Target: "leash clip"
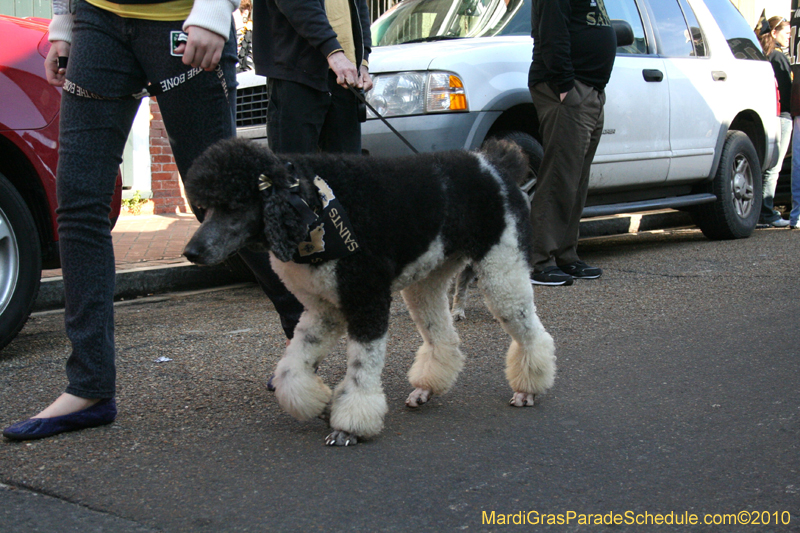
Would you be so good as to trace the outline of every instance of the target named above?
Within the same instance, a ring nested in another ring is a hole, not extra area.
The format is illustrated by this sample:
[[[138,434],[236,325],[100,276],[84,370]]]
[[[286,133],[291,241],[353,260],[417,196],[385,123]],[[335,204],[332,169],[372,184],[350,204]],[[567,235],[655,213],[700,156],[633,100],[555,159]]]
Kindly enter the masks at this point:
[[[151,96],[147,88],[143,88],[142,90],[138,92],[131,95],[133,99],[137,99],[138,100],[147,97]]]

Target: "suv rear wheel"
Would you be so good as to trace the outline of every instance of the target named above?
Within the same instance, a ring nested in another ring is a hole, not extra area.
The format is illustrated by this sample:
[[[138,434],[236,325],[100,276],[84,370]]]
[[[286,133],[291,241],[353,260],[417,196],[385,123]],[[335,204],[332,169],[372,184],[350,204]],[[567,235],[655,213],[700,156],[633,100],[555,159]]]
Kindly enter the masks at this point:
[[[718,198],[715,202],[698,206],[692,210],[692,218],[707,238],[715,240],[744,238],[751,235],[757,224],[762,202],[762,179],[759,160],[752,143],[745,133],[738,131],[728,131],[716,175],[710,186],[712,192]]]
[[[29,317],[39,289],[41,274],[41,250],[38,233],[32,216],[22,197],[7,179],[0,173],[0,350],[9,343],[21,329]]]

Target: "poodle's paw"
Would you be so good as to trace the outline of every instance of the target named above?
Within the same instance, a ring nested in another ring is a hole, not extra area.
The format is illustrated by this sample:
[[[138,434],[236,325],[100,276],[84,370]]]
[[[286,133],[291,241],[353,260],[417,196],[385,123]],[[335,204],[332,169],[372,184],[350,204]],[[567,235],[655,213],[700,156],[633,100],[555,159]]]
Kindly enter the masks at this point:
[[[455,322],[456,321],[466,320],[466,316],[464,308],[460,307],[456,308],[454,308],[451,313]]]
[[[276,398],[283,409],[299,420],[310,420],[323,413],[331,398],[332,392],[317,375],[309,372],[296,371],[287,365],[283,366],[279,363],[273,382],[275,389]]]
[[[368,438],[376,436],[382,431],[384,418],[388,408],[382,389],[378,389],[371,392],[356,388],[349,389],[340,385],[334,394],[334,399],[330,408],[331,414],[329,424],[334,431],[345,432],[353,437]]]
[[[325,438],[325,444],[328,446],[346,446],[353,445],[357,444],[358,440],[356,436],[348,432],[339,430],[335,430]]]
[[[515,392],[510,401],[509,400],[509,405],[517,407],[534,406],[535,400],[535,394],[531,393]]]
[[[416,408],[424,404],[429,401],[433,397],[433,393],[430,389],[416,388],[408,397],[405,403],[408,407],[412,408]]]

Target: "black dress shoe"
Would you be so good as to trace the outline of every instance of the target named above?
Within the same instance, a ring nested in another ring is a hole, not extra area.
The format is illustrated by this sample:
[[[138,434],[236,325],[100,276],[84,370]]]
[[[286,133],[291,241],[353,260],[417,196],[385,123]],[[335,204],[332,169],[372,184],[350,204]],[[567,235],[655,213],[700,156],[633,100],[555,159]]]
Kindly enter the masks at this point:
[[[66,432],[95,427],[112,423],[115,419],[117,413],[115,400],[111,398],[101,400],[88,408],[62,416],[47,418],[31,418],[14,424],[3,430],[3,436],[9,439],[17,441],[41,439]]]

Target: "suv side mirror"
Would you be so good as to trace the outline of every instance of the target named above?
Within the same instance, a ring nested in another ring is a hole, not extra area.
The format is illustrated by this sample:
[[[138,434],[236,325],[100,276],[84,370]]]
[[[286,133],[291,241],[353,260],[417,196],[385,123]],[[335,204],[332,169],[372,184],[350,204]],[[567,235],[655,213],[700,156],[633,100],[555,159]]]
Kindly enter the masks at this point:
[[[627,21],[619,19],[612,19],[611,24],[614,29],[616,34],[617,44],[618,47],[623,46],[628,46],[634,43],[634,35],[632,27]]]

